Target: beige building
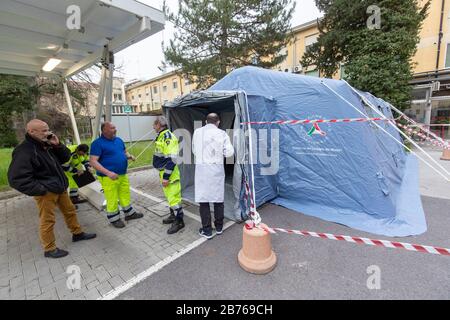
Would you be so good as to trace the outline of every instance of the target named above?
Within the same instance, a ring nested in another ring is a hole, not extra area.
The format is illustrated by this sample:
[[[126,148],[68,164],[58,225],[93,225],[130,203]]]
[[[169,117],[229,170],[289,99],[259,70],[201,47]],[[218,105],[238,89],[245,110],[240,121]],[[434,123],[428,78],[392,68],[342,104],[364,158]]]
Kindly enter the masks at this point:
[[[127,85],[125,90],[126,92],[126,102],[138,111],[137,112],[156,114],[160,113],[162,104],[192,91],[194,87],[188,80],[180,76],[175,70],[155,78],[145,81],[141,81]]]

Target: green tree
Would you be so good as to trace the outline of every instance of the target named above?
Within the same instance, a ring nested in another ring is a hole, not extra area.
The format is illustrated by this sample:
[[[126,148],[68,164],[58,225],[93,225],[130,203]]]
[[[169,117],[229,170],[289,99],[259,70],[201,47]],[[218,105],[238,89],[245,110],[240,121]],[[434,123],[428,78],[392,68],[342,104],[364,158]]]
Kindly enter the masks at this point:
[[[26,111],[32,110],[37,98],[37,87],[34,82],[34,78],[20,76],[0,74],[0,147],[14,147],[17,143],[15,132],[12,128],[12,117],[16,114],[20,114]]]
[[[412,59],[416,51],[417,45],[420,40],[419,33],[423,21],[426,17],[430,4],[429,0],[421,9],[417,0],[362,0],[358,1],[350,0],[315,0],[317,7],[324,13],[324,17],[318,22],[320,34],[316,43],[310,47],[303,57],[301,63],[305,66],[316,65],[322,74],[326,77],[332,77],[339,69],[341,65],[345,64],[345,79],[354,87],[371,93],[390,102],[402,109],[406,107],[410,98],[411,86],[407,83],[412,79],[414,66]]]
[[[180,0],[177,15],[165,10],[169,21],[173,23],[176,29],[175,36],[165,53],[166,60],[178,69],[200,88],[206,88],[235,68],[248,65],[254,65],[266,68],[270,68],[279,64],[287,57],[279,53],[285,47],[289,41],[291,26],[290,22],[295,5],[291,0],[238,0],[234,1],[224,0]]]

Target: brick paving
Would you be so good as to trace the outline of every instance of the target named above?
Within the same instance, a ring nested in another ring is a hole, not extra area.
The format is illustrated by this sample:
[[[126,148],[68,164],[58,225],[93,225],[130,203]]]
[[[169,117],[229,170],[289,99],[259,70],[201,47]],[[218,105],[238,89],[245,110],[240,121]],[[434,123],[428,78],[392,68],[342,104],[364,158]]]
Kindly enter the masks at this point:
[[[69,256],[58,259],[49,259],[44,257],[40,244],[38,230],[38,213],[33,199],[22,195],[0,201],[0,299],[98,299],[162,260],[180,251],[199,238],[197,233],[200,223],[189,217],[185,217],[186,227],[178,233],[170,236],[166,234],[168,226],[162,224],[162,213],[168,212],[158,180],[158,176],[156,170],[147,170],[130,174],[131,185],[135,188],[162,200],[157,202],[132,192],[133,204],[137,211],[144,213],[144,219],[130,221],[124,229],[116,229],[109,225],[104,215],[88,203],[78,204],[78,218],[85,231],[97,233],[97,239],[72,243],[70,233],[66,227],[62,216],[58,210],[55,228],[55,234],[58,247],[69,251]],[[68,267],[74,265],[81,269],[81,288],[77,290],[69,290],[67,283],[69,278]],[[185,209],[198,216],[198,207],[186,205]]]

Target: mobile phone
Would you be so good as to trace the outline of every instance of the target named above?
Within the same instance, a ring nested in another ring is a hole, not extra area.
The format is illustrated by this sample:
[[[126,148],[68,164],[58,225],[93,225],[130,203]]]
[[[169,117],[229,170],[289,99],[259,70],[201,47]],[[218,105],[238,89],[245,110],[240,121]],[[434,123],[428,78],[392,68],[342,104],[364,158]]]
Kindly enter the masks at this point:
[[[53,133],[49,133],[51,134],[48,134],[46,138],[47,138],[47,140],[53,139],[51,138],[55,135]]]

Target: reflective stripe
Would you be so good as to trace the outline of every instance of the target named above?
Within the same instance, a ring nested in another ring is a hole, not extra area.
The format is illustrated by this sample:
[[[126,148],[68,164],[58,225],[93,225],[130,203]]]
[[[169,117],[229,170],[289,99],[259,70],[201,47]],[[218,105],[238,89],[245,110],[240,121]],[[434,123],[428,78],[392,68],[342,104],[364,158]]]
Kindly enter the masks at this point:
[[[136,213],[136,212],[133,207],[130,207],[128,212],[126,212],[124,211],[125,216],[127,217],[132,215]]]
[[[174,160],[178,158],[178,155],[171,154],[167,155],[165,155],[161,153],[156,153],[156,151],[153,155],[158,157],[165,158],[165,159],[172,158]]]
[[[125,213],[131,212],[130,211],[134,209],[130,206],[126,206],[128,207],[122,208],[122,211]]]
[[[109,221],[110,222],[114,222],[120,220],[120,216],[119,212],[115,212],[117,213],[107,213],[107,217]]]
[[[172,170],[170,170],[166,169],[164,171],[165,174],[170,174],[174,171]]]
[[[182,205],[178,204],[174,206],[169,207],[171,208],[170,209],[176,210],[181,208],[181,206]]]

